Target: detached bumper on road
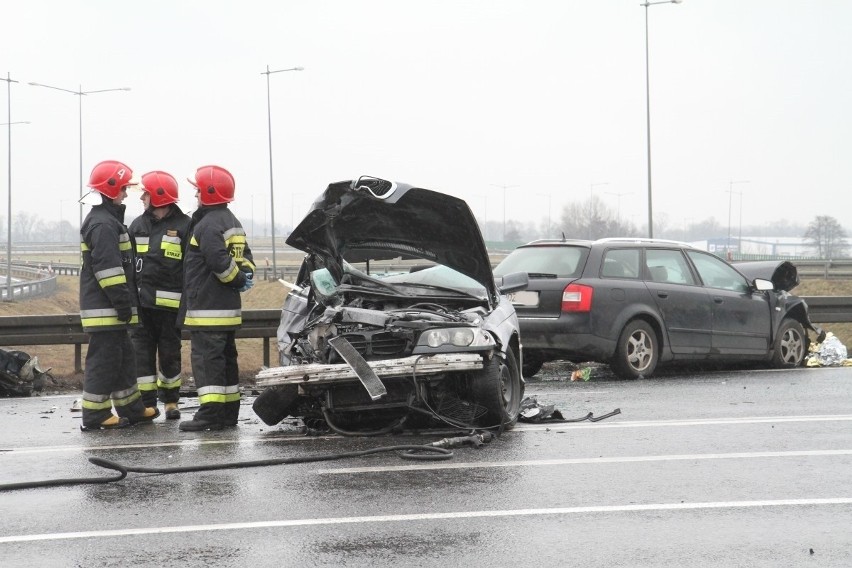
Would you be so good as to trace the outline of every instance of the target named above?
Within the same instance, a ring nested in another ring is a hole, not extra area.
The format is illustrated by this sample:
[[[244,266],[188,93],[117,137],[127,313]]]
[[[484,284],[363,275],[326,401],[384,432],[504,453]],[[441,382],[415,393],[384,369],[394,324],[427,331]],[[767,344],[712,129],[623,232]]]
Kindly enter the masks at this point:
[[[483,369],[483,357],[479,353],[458,354],[418,355],[403,358],[369,362],[369,366],[378,377],[417,376],[431,375],[449,372],[459,372]],[[288,384],[315,385],[360,380],[355,370],[347,364],[310,364],[268,368],[259,372],[256,376],[256,384],[260,387],[269,387]]]

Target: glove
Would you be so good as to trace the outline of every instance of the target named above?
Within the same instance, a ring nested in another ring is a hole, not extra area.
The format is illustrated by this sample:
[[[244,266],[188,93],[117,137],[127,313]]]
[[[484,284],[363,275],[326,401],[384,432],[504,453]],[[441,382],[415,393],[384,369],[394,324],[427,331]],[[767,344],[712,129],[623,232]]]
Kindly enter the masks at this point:
[[[254,285],[253,278],[253,273],[249,272],[250,273],[245,273],[245,282],[242,287],[237,290],[240,292],[245,292],[251,289]]]
[[[125,323],[129,322],[132,318],[132,309],[129,307],[123,307],[121,308],[116,308],[117,315],[117,319],[121,322],[125,322]]]

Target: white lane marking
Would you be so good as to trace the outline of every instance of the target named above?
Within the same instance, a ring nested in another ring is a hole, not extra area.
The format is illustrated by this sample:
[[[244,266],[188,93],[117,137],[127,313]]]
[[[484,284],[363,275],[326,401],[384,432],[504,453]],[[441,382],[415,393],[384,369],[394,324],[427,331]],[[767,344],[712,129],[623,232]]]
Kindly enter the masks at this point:
[[[164,534],[291,527],[371,523],[391,523],[480,518],[543,516],[550,515],[566,515],[596,513],[609,513],[711,509],[736,509],[770,507],[788,507],[848,505],[852,504],[852,497],[827,498],[680,503],[640,504],[608,506],[590,506],[528,509],[387,515],[302,519],[162,527],[150,527],[74,532],[19,535],[0,537],[0,544],[42,541]]]
[[[611,421],[604,423],[561,423],[557,422],[537,424],[519,424],[514,431],[534,431],[553,430],[568,427],[572,429],[623,428],[671,427],[716,425],[769,423],[798,422],[843,421],[852,421],[852,415],[813,415],[811,416],[795,416],[720,418],[649,421]]]
[[[852,421],[852,415],[803,415],[801,416],[771,416],[765,417],[717,418],[685,420],[631,421],[618,421],[614,418],[602,423],[569,423],[519,424],[510,433],[562,430],[563,429],[634,428],[673,427],[765,423]],[[159,447],[188,447],[193,446],[277,442],[304,442],[316,440],[338,440],[343,438],[336,435],[308,437],[300,434],[260,437],[245,437],[226,439],[196,439],[172,442],[157,442],[95,446],[60,446],[8,448],[0,448],[0,456],[4,455],[28,453],[71,452]],[[445,435],[444,430],[434,435]]]
[[[839,449],[837,450],[815,450],[764,452],[746,452],[673,455],[576,458],[504,461],[494,462],[448,462],[422,463],[411,465],[318,469],[315,474],[345,474],[448,469],[465,469],[548,466],[651,462],[712,460],[725,459],[750,459],[840,456],[852,455],[852,449]]]

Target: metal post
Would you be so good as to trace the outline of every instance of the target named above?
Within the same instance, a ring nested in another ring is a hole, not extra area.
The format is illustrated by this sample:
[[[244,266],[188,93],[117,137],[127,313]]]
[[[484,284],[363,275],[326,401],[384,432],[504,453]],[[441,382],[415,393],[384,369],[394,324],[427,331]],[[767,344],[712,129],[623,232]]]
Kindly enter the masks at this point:
[[[7,113],[8,157],[8,195],[7,218],[7,261],[6,284],[6,293],[5,300],[10,302],[13,300],[11,260],[12,254],[12,240],[11,236],[12,214],[12,180],[11,149],[11,128],[13,124],[11,117],[11,83],[17,83],[18,81],[12,80],[8,71],[7,77],[1,80],[7,81]]]
[[[87,95],[106,92],[121,91],[131,91],[129,87],[103,89],[84,91],[82,89],[82,85],[78,85],[77,91],[34,82],[29,82],[29,86],[38,86],[65,92],[78,96],[79,156],[79,195],[78,199],[79,207],[79,229],[82,229],[83,215],[83,205],[82,200],[84,196],[83,171],[83,132],[82,127],[83,123],[82,116],[82,97]],[[82,265],[82,249],[80,255],[80,260]]]
[[[270,191],[270,210],[271,228],[272,250],[273,279],[277,279],[276,241],[275,236],[275,220],[274,197],[273,170],[272,138],[271,129],[271,107],[270,80],[269,78],[272,73],[276,73],[290,71],[302,71],[304,67],[297,67],[272,71],[267,64],[265,72],[260,73],[266,75],[267,91],[268,144],[269,152],[269,169]]]
[[[648,211],[648,237],[653,239],[653,214],[652,181],[651,154],[651,129],[650,106],[649,65],[649,40],[648,9],[650,5],[663,4],[669,3],[678,4],[683,0],[663,0],[665,1],[649,2],[647,1],[641,4],[645,9],[645,44],[646,66],[646,122],[647,144],[647,189]]]

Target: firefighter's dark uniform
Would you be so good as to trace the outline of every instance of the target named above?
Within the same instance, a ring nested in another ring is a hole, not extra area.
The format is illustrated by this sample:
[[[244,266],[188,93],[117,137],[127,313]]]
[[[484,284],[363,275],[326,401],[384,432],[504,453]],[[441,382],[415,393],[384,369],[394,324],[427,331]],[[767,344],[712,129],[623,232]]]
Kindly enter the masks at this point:
[[[191,332],[191,363],[200,405],[191,422],[196,426],[208,423],[213,429],[237,424],[241,396],[235,339],[235,330],[241,326],[241,300],[239,292],[255,269],[243,226],[224,203],[201,207],[193,213],[189,245],[185,253],[184,292],[181,306],[183,326]],[[181,429],[186,429],[186,423],[181,423]]]
[[[180,397],[181,377],[181,334],[177,318],[183,286],[183,260],[184,250],[189,234],[190,219],[175,203],[168,204],[168,212],[160,219],[148,209],[131,223],[129,231],[135,241],[136,251],[136,282],[139,293],[139,316],[142,325],[130,330],[136,357],[137,384],[145,407],[155,407],[158,398],[162,403],[177,403]]]
[[[125,207],[104,199],[103,205],[93,206],[83,223],[81,230],[81,247],[83,260],[80,275],[80,312],[83,329],[90,335],[86,358],[82,400],[82,427],[95,428],[113,415],[110,408],[114,407],[117,415],[134,423],[144,416],[145,410],[137,387],[133,347],[127,330],[130,326],[138,324],[133,245],[132,240],[123,222]]]

